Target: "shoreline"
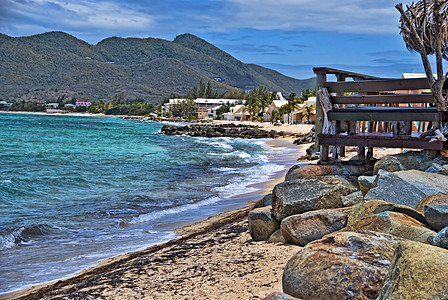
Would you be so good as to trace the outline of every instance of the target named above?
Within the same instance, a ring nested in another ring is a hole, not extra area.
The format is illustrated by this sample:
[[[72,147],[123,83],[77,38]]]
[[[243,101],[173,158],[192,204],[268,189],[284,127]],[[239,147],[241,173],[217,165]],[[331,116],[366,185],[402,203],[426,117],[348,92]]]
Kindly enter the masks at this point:
[[[267,181],[255,184],[257,191],[232,197],[236,199],[240,197],[243,201],[233,209],[227,210],[212,216],[206,217],[191,221],[191,224],[161,224],[160,228],[164,231],[175,231],[177,236],[182,236],[173,239],[168,242],[151,246],[143,250],[129,253],[99,261],[96,265],[81,271],[74,276],[36,285],[23,289],[0,295],[0,299],[28,299],[34,292],[55,289],[59,286],[68,284],[73,281],[80,280],[94,274],[101,273],[104,268],[114,268],[144,254],[146,255],[193,238],[201,234],[205,234],[232,222],[238,219],[244,218],[254,206],[254,202],[261,199],[264,195],[270,192],[275,184],[284,180],[285,175],[292,165],[297,163],[297,158],[301,156],[301,152],[305,150],[307,145],[292,145],[292,138],[288,139],[278,139],[265,141],[269,147],[281,147],[288,148],[288,156],[285,157],[285,153],[274,153],[274,161],[286,166],[283,170],[276,173]],[[296,154],[291,154],[294,150]],[[246,199],[252,199],[250,202]]]

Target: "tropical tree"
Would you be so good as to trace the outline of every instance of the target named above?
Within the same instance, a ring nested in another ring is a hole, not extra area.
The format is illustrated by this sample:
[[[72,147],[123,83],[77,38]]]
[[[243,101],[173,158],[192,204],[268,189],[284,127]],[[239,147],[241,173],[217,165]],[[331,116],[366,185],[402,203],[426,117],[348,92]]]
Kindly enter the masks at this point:
[[[307,106],[306,106],[305,110],[305,114],[307,118],[307,122],[308,124],[311,123],[311,116],[313,115],[314,107],[311,105]]]
[[[180,101],[174,104],[172,104],[171,109],[173,116],[178,117],[188,117],[193,115],[195,111],[195,103],[193,99],[185,99],[187,100]]]
[[[259,97],[255,96],[254,96],[247,100],[246,103],[244,110],[245,111],[246,111],[250,114],[252,122],[255,118],[256,120],[260,112],[262,105],[261,101],[260,101]]]
[[[288,123],[290,124],[292,120],[292,113],[295,109],[299,107],[299,105],[301,102],[297,97],[296,99],[297,94],[295,93],[291,93],[287,99],[288,103],[284,106],[286,106],[286,112],[288,115]]]
[[[438,110],[441,111],[447,111],[447,100],[442,93],[442,89],[448,74],[444,74],[443,67],[443,59],[447,59],[448,45],[448,2],[440,0],[422,0],[407,6],[407,10],[405,12],[401,3],[396,5],[396,9],[401,13],[400,24],[401,33],[408,49],[409,50],[419,52],[431,90]],[[434,77],[429,58],[428,56],[435,53],[437,74],[437,78]]]

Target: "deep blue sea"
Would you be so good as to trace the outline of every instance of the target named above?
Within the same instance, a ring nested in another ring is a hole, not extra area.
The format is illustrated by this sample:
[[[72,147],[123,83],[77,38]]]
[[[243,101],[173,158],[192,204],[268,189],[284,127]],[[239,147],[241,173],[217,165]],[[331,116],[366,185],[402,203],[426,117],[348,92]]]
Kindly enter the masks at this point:
[[[166,136],[158,133],[163,124],[150,122],[112,118],[18,114],[0,114],[0,294],[40,283],[71,276],[105,258],[137,250],[172,239],[174,234],[169,227],[181,226],[224,211],[247,205],[260,188],[255,184],[267,181],[278,172],[286,170],[286,166],[277,160],[279,153],[289,149],[268,147],[266,141],[223,138],[206,138],[182,136]]]

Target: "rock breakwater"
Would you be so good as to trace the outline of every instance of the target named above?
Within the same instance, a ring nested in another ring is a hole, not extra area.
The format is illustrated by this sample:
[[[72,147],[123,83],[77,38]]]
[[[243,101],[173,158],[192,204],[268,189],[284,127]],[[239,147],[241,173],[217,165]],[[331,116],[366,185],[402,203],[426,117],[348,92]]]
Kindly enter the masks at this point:
[[[253,139],[266,138],[277,138],[287,136],[285,132],[280,131],[278,132],[273,130],[267,131],[258,126],[238,124],[195,124],[182,126],[166,125],[161,128],[161,134],[172,135],[187,135],[192,136],[207,137],[211,138],[216,137],[225,137]]]

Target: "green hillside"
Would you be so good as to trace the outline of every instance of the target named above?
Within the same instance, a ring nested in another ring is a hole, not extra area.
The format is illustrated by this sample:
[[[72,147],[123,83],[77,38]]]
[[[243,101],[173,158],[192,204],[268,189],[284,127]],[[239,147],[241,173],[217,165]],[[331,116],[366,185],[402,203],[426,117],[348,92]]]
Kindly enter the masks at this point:
[[[165,97],[173,93],[182,95],[201,81],[212,81],[214,89],[222,92],[234,88],[246,89],[259,86],[265,86],[271,90],[280,91],[287,94],[294,92],[299,94],[302,89],[315,87],[315,79],[300,80],[291,78],[272,70],[255,65],[244,64],[225,52],[198,37],[188,34],[177,36],[173,42],[161,39],[149,38],[143,39],[110,37],[95,45],[91,45],[63,32],[49,32],[33,36],[14,38],[0,33],[0,98],[8,101],[19,100],[51,101],[63,97],[96,102],[102,99],[112,99],[117,93],[124,93],[126,97],[143,99],[148,102],[157,103]]]

